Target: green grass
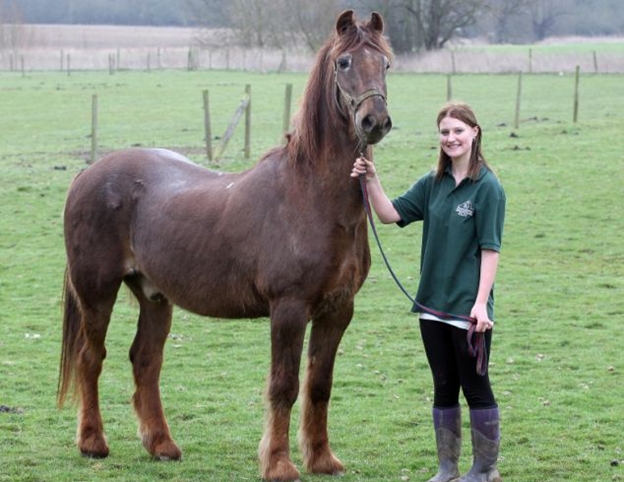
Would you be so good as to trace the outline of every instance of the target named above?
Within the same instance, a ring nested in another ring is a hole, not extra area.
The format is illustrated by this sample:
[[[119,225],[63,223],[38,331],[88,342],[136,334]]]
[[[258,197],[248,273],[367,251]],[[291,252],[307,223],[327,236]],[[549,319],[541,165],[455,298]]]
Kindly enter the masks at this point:
[[[110,458],[98,461],[80,458],[74,444],[76,414],[73,406],[60,411],[54,406],[61,335],[60,298],[65,261],[61,216],[66,189],[89,153],[91,93],[99,93],[101,150],[118,149],[134,144],[178,148],[204,166],[201,89],[209,88],[214,133],[221,136],[248,82],[253,88],[253,159],[280,140],[284,85],[291,81],[300,97],[306,76],[223,72],[77,73],[70,76],[40,72],[23,79],[18,74],[0,73],[0,366],[0,404],[20,410],[15,413],[0,413],[0,482],[259,480],[255,454],[263,426],[263,391],[270,356],[268,320],[220,322],[176,310],[172,332],[179,336],[168,341],[161,385],[166,412],[175,438],[185,453],[183,463],[154,463],[140,445],[130,402],[133,385],[127,354],[136,327],[137,308],[120,295],[107,338],[108,355],[100,382],[102,411],[111,451]],[[572,124],[573,76],[525,75],[521,128],[511,138],[516,76],[454,76],[454,95],[474,105],[483,127],[486,155],[502,180],[509,201],[497,288],[497,321],[490,374],[502,412],[502,474],[506,481],[530,482],[559,481],[588,482],[624,480],[624,462],[612,468],[611,460],[624,461],[622,322],[624,318],[624,217],[621,212],[624,177],[624,78],[620,76],[582,76],[579,124]],[[356,314],[339,350],[330,418],[331,446],[348,467],[343,481],[426,481],[436,469],[430,417],[432,385],[415,318],[402,294],[394,287],[374,247],[371,275],[356,300]],[[397,195],[435,164],[437,139],[434,118],[447,93],[445,76],[394,74],[389,79],[389,105],[396,127],[376,150],[376,160],[387,194]],[[416,289],[420,239],[419,227],[380,226],[381,237],[398,273],[412,291]],[[240,126],[219,168],[238,171],[254,164],[242,158],[242,130]],[[295,404],[292,442],[294,463],[302,464],[295,440],[298,408]],[[466,440],[461,468],[469,467],[470,447]],[[328,480],[303,473],[303,481]]]

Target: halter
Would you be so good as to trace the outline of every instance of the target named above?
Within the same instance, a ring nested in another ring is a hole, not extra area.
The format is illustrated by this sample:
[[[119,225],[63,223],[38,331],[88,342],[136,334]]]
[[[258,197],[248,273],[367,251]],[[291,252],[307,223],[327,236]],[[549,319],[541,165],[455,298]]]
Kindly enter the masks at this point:
[[[351,117],[355,127],[359,135],[359,130],[355,121],[355,116],[361,104],[367,99],[374,96],[378,96],[382,98],[385,104],[387,104],[387,99],[384,93],[377,89],[370,89],[355,98],[344,89],[340,84],[338,80],[338,71],[335,65],[334,72],[334,82],[339,92],[346,103]],[[338,105],[339,109],[342,113],[342,109],[339,102]]]

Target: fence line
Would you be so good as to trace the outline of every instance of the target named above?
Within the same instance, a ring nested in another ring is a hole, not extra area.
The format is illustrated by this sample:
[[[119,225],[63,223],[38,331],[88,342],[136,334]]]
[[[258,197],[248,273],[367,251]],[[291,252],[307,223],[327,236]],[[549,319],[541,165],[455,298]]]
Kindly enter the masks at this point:
[[[215,69],[224,70],[308,72],[313,63],[314,57],[306,52],[228,47],[207,49],[183,48],[124,49],[122,60],[122,49],[42,49],[0,50],[0,71],[16,71],[19,67],[19,60],[22,56],[30,71],[58,70],[60,52],[60,70],[69,70],[71,57],[73,70],[151,70],[154,58],[158,69],[175,69],[192,71]],[[576,53],[540,53],[529,47],[528,52],[520,50],[504,53],[485,51],[454,49],[450,50],[407,55],[397,55],[392,68],[396,71],[422,73],[514,73],[520,71],[527,73],[547,73],[574,72],[576,65],[580,65],[585,72],[624,73],[624,54],[591,51]]]
[[[245,115],[244,148],[244,159],[251,159],[251,85],[246,83],[243,96],[220,142],[214,151],[212,145],[212,133],[208,90],[202,90],[205,150],[208,161],[221,161],[229,141],[233,135],[235,130],[243,115]],[[96,161],[98,150],[98,95],[93,93],[91,107],[92,118],[91,129],[91,151],[90,156],[86,161],[88,165]],[[290,124],[293,84],[287,83],[285,87],[282,132],[282,136],[290,130]],[[522,92],[523,74],[521,70],[518,75],[514,118],[513,125],[515,129],[519,129],[520,125],[521,98]],[[573,112],[572,118],[573,123],[578,123],[579,104],[580,66],[576,66],[574,79]],[[452,75],[448,73],[446,91],[448,100],[452,100]]]

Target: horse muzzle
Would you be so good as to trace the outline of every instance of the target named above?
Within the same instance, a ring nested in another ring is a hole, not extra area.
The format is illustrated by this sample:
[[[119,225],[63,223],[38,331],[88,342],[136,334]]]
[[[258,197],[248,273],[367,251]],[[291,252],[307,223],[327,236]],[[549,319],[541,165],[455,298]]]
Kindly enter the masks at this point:
[[[381,96],[372,96],[356,111],[354,120],[356,129],[361,140],[370,145],[378,143],[392,129],[392,121],[387,109],[385,98]]]

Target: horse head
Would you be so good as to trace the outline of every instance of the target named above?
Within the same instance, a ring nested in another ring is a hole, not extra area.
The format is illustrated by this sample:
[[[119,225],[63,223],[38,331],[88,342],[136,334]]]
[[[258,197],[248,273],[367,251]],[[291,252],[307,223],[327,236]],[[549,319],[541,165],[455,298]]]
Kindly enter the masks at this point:
[[[333,63],[336,98],[340,112],[348,118],[359,140],[364,146],[377,143],[391,130],[392,122],[387,107],[386,75],[389,68],[392,56],[390,49],[383,36],[383,20],[380,14],[372,13],[369,22],[359,23],[355,20],[353,11],[349,10],[342,13],[337,20],[336,25],[335,41],[330,56]]]

